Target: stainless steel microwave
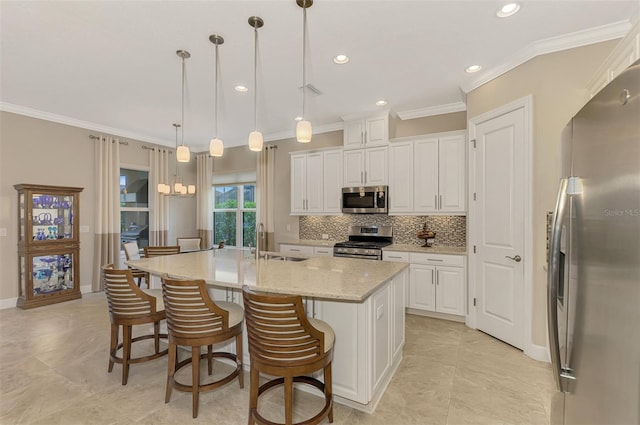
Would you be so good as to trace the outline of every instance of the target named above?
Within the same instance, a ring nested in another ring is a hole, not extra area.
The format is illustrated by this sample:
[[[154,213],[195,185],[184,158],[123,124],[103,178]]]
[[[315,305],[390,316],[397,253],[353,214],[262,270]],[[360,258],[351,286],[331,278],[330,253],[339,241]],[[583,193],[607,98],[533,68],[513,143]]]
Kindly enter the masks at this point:
[[[346,187],[342,189],[342,212],[354,214],[388,214],[388,186],[370,186],[368,187]]]

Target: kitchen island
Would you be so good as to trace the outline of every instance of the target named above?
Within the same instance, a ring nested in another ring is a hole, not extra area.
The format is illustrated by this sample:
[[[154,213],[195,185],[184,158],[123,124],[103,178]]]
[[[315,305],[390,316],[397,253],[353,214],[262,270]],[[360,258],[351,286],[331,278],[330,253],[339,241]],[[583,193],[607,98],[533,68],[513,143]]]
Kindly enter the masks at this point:
[[[226,249],[195,252],[130,261],[126,263],[155,275],[168,274],[171,278],[202,279],[207,283],[212,299],[242,303],[241,288],[246,284],[255,290],[272,293],[300,295],[304,297],[307,314],[326,322],[333,328],[336,335],[333,365],[333,391],[335,401],[369,413],[373,412],[401,361],[404,342],[405,291],[408,279],[407,264],[346,258],[316,257],[300,261],[255,260],[248,250],[225,248]],[[250,356],[244,355],[247,364]]]

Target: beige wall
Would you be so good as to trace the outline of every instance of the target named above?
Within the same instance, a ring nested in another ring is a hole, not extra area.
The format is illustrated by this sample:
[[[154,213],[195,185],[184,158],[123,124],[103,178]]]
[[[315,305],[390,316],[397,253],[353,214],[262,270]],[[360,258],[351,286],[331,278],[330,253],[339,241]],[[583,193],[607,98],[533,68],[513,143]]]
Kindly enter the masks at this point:
[[[459,112],[406,120],[398,120],[396,124],[395,138],[425,134],[437,133],[458,130],[465,130],[467,127],[467,111]]]
[[[7,237],[0,236],[0,301],[18,297],[17,242],[17,193],[13,187],[14,184],[25,183],[83,187],[84,191],[80,195],[80,225],[89,227],[89,233],[80,233],[80,286],[90,286],[93,267],[94,219],[94,142],[88,136],[97,132],[6,112],[0,112],[0,229],[7,229]],[[169,205],[170,227],[169,240],[174,240],[176,236],[195,235],[195,198],[179,199],[171,198]],[[149,167],[149,151],[142,149],[142,141],[120,138],[129,144],[120,146],[121,163],[134,166]],[[195,160],[181,169],[185,181],[195,183]]]
[[[558,181],[559,144],[561,131],[569,120],[585,102],[587,82],[594,74],[596,68],[601,64],[616,45],[617,41],[612,41],[536,57],[528,62],[474,90],[467,95],[467,117],[471,119],[476,116],[528,95],[533,95],[533,257],[533,311],[532,334],[533,344],[546,346],[546,275],[543,267],[546,261],[546,214],[553,209]]]

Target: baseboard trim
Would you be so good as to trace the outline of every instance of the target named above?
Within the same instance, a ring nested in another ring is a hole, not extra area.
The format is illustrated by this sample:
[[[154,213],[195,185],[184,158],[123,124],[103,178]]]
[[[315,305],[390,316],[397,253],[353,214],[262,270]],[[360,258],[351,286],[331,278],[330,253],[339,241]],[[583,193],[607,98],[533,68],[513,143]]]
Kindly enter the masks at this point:
[[[13,298],[4,299],[0,300],[0,310],[11,308],[15,308],[17,303],[17,297]]]
[[[525,355],[535,360],[541,361],[543,362],[550,363],[549,351],[547,347],[530,343],[525,348],[523,351]]]
[[[92,287],[91,285],[81,285],[80,288],[80,290],[82,294],[91,293],[93,292]]]

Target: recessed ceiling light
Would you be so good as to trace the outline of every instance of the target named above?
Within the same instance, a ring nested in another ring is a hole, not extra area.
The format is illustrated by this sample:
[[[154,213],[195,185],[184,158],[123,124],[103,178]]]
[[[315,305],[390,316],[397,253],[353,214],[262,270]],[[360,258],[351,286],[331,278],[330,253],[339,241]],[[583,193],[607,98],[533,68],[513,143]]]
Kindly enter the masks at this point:
[[[339,54],[333,58],[334,63],[339,64],[345,64],[349,61],[349,57],[343,54]]]
[[[242,85],[237,85],[233,87],[235,88],[234,89],[239,92],[247,92],[248,90],[248,88],[246,86]]]
[[[496,15],[499,16],[497,17],[503,18],[511,16],[518,12],[520,9],[520,4],[518,3],[508,3],[504,5],[497,11]]]
[[[387,105],[387,101],[383,100],[379,100],[375,103],[377,107],[378,106],[383,106]]]
[[[482,68],[480,65],[472,65],[468,67],[467,67],[465,71],[468,73],[474,73],[478,71]]]
[[[295,117],[295,121],[302,121],[303,119],[304,118],[300,116],[296,116],[298,117]]]

